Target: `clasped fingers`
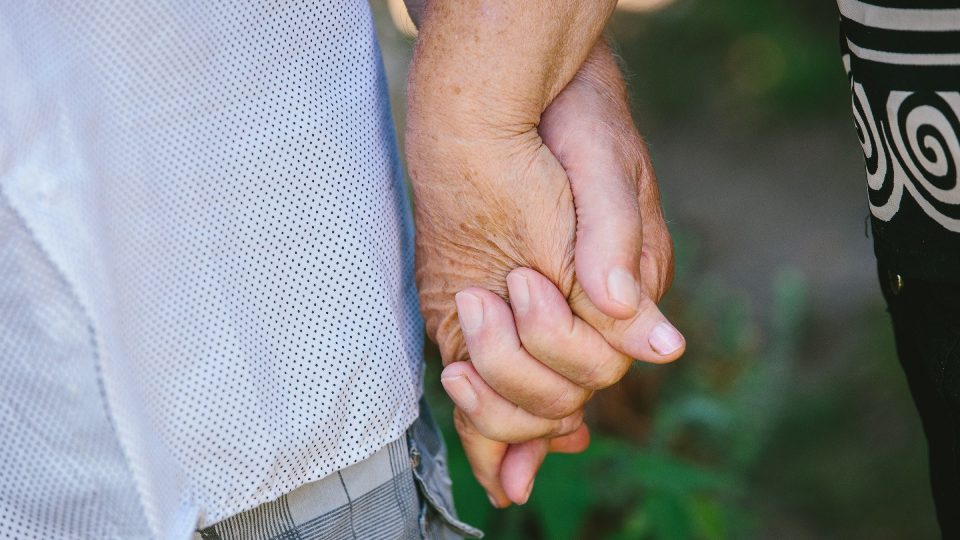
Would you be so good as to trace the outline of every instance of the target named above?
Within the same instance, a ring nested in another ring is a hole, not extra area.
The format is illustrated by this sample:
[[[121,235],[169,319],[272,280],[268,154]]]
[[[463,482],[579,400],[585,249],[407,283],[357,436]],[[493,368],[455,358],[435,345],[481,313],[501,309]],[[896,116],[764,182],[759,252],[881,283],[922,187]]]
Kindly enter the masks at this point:
[[[580,408],[565,417],[553,419],[538,416],[507,400],[490,387],[475,369],[471,362],[455,362],[446,367],[441,376],[441,381],[448,394],[463,414],[467,416],[477,432],[488,439],[508,443],[518,443],[541,438],[553,438],[569,434],[579,429],[583,422],[583,413]]]

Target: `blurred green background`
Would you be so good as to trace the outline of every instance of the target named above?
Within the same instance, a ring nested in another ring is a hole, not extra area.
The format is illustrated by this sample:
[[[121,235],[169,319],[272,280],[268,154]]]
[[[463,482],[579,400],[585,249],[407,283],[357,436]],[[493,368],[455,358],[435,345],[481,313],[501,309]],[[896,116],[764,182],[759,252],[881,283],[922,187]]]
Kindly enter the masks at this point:
[[[839,56],[836,5],[829,0],[624,0],[608,31],[623,58],[641,132],[647,138],[659,178],[665,211],[677,246],[677,277],[663,309],[685,334],[689,345],[685,358],[671,366],[638,366],[622,383],[597,395],[588,412],[594,440],[584,455],[548,457],[527,506],[495,512],[471,476],[450,422],[449,403],[438,383],[439,359],[428,347],[427,391],[448,441],[455,493],[461,518],[484,529],[490,538],[660,538],[934,538],[937,534],[927,482],[923,436],[894,352],[889,324],[877,286],[871,244],[865,233],[867,211],[862,158],[849,112],[847,86]],[[404,77],[413,39],[399,31],[386,0],[373,0],[399,129],[402,135]]]

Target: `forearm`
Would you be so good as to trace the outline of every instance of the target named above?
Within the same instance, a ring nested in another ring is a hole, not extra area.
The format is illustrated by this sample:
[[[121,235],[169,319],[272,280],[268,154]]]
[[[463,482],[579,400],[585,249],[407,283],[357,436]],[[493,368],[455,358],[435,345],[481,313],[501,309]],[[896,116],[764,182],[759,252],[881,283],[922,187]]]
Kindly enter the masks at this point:
[[[572,79],[596,43],[615,4],[614,0],[486,0],[426,1],[421,13],[417,13],[416,0],[410,0],[414,18],[419,21],[420,31],[409,79],[409,107],[414,135],[420,129],[436,130],[440,126],[448,137],[491,138],[533,133],[544,109]]]

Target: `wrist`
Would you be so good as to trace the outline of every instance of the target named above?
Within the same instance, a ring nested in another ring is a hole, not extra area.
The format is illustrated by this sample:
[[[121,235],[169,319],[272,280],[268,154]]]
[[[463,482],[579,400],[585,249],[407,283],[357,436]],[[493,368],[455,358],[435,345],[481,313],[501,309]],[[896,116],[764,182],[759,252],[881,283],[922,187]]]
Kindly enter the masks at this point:
[[[408,109],[414,122],[423,121],[424,129],[440,129],[452,137],[491,139],[525,135],[535,130],[546,107],[571,80],[600,36],[601,31],[615,4],[612,0],[541,0],[519,3],[500,1],[463,0],[456,2],[425,2],[426,7],[419,12],[420,29],[408,78]]]
[[[451,122],[441,121],[441,117],[431,116],[408,122],[405,138],[406,158],[415,199],[420,198],[420,185],[472,186],[471,191],[493,195],[504,191],[503,183],[520,171],[530,166],[544,147],[537,130],[532,128],[523,132],[510,132],[486,126],[486,130],[465,131],[465,123]]]
[[[540,113],[507,106],[492,101],[485,103],[481,97],[463,95],[436,99],[439,91],[435,81],[428,80],[420,82],[413,73],[408,98],[408,107],[405,131],[405,148],[412,181],[427,180],[452,179],[452,171],[458,171],[466,178],[475,181],[497,175],[491,173],[506,162],[517,163],[516,159],[532,155],[542,144],[537,128]]]
[[[517,87],[510,92],[496,90],[480,81],[446,68],[442,62],[435,62],[428,58],[415,57],[411,65],[408,78],[407,107],[407,134],[425,133],[442,134],[443,138],[438,137],[438,142],[473,141],[491,142],[504,139],[521,138],[535,132],[543,109],[535,92],[524,92]]]

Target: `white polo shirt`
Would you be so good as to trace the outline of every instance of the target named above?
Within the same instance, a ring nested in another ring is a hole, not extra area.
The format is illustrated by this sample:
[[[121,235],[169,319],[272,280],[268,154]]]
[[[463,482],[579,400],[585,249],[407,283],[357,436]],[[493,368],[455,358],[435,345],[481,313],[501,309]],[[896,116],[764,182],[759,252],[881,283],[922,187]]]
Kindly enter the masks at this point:
[[[251,508],[361,460],[401,435],[416,417],[420,393],[422,333],[412,273],[412,233],[381,61],[368,4],[362,0],[95,2],[56,3],[0,0],[0,427],[0,530],[15,537],[185,538],[196,528]]]

